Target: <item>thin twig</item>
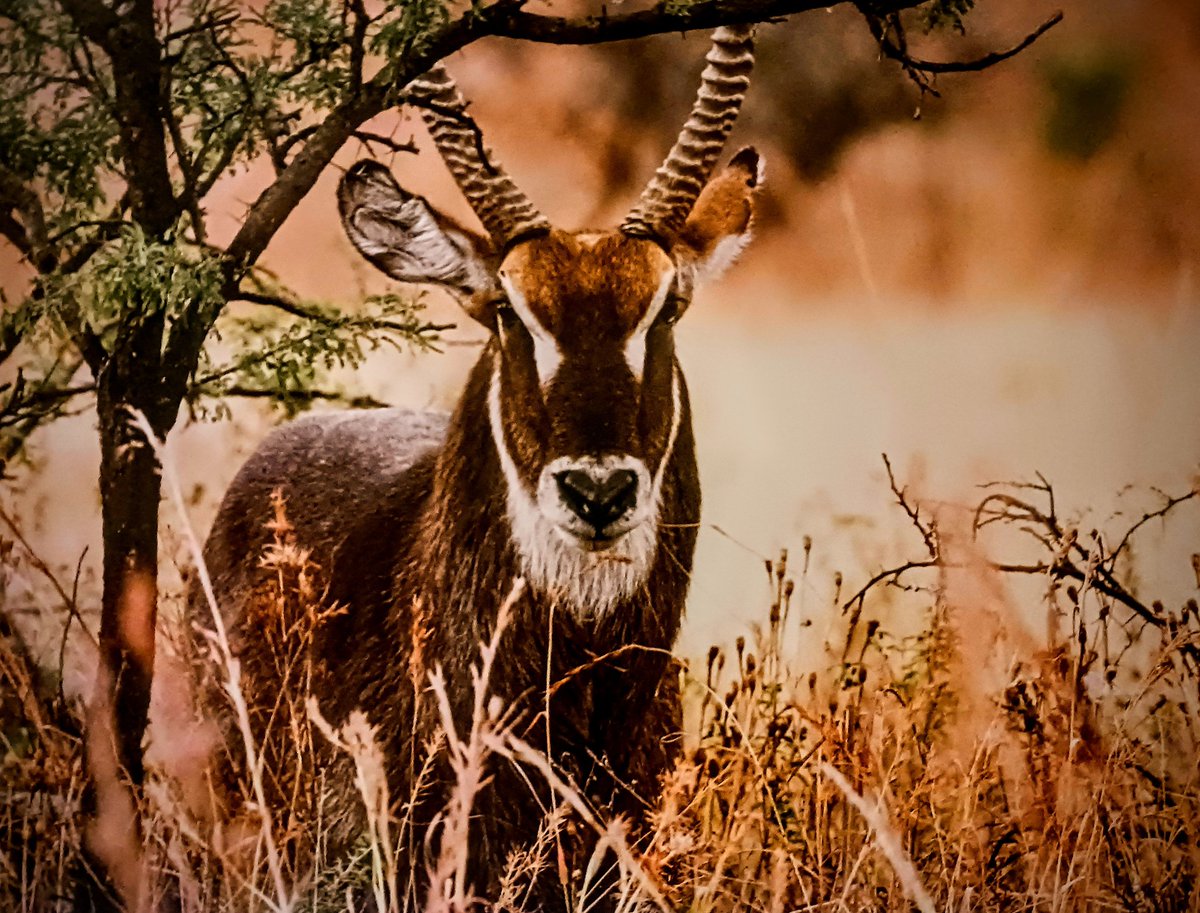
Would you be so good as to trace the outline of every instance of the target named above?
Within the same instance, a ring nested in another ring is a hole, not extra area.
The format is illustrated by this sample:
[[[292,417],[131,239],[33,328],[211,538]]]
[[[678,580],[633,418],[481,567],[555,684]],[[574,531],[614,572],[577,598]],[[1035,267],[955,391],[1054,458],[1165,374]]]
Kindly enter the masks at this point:
[[[961,73],[982,71],[1013,57],[1030,46],[1049,30],[1064,19],[1063,11],[1058,11],[1014,46],[1004,51],[991,52],[973,60],[963,61],[934,61],[910,56],[905,49],[896,45],[882,29],[876,37],[880,48],[885,56],[902,64],[906,69],[911,68],[927,74]]]
[[[1169,512],[1179,505],[1200,496],[1200,486],[1186,493],[1178,496],[1167,496],[1164,505],[1158,509],[1145,514],[1127,530],[1118,544],[1109,555],[1110,569],[1115,566],[1116,559],[1127,546],[1133,536],[1143,525],[1154,519],[1164,518]]]
[[[341,403],[353,409],[374,409],[387,408],[389,404],[366,394],[351,395],[337,391],[317,389],[304,389],[292,391],[257,388],[240,385],[233,385],[218,390],[220,397],[235,397],[249,399],[274,399],[284,403],[293,402],[303,403],[324,402],[332,402]]]
[[[364,130],[357,130],[351,135],[368,146],[373,143],[383,146],[393,152],[414,154],[418,151],[416,145],[412,140],[406,141],[399,141],[381,134]]]
[[[467,111],[465,107],[461,110],[443,105],[415,93],[410,93],[407,100],[410,105],[414,106],[454,121],[458,123],[472,133],[475,150],[481,166],[490,176],[498,173],[498,169],[493,165],[480,128],[474,119]]]
[[[927,525],[921,520],[919,507],[910,504],[907,497],[907,487],[901,488],[896,481],[888,455],[884,452],[882,456],[889,482],[890,489],[900,505],[921,535],[931,559],[937,559],[939,552],[936,527],[932,524]]]
[[[88,627],[77,607],[74,598],[68,594],[53,572],[37,554],[24,536],[13,517],[0,504],[0,519],[26,553],[32,565],[47,579],[58,595],[68,615],[77,621],[94,648],[98,646],[97,639]]]

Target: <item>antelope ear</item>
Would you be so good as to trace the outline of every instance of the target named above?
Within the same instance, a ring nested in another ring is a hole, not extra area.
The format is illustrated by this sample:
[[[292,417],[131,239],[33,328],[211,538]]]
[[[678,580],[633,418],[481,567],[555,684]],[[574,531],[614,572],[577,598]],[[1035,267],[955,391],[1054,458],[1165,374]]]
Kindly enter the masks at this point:
[[[489,242],[433,208],[422,198],[405,191],[383,165],[370,160],[362,160],[353,165],[343,176],[338,189],[338,203],[343,226],[350,240],[363,256],[382,271],[398,281],[441,285],[454,293],[472,317],[486,322],[489,303],[501,292],[495,276],[495,257]]]
[[[695,281],[699,283],[718,277],[733,263],[750,240],[755,192],[764,177],[764,161],[753,147],[745,147],[735,154],[727,167],[704,187],[672,248],[677,260],[686,267],[690,267]]]

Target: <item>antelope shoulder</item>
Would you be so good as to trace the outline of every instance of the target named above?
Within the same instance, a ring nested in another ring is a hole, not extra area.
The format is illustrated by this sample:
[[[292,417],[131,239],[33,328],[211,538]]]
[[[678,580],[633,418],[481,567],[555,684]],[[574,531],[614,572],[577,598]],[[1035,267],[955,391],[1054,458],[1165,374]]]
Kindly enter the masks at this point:
[[[273,492],[278,491],[284,499],[286,515],[298,546],[311,550],[311,559],[320,569],[331,570],[336,553],[364,518],[376,515],[381,504],[393,502],[400,480],[423,456],[434,454],[444,438],[448,417],[443,413],[392,408],[367,411],[339,411],[306,416],[274,429],[242,467],[225,494],[205,550],[206,563],[213,573],[214,590],[227,620],[231,622],[259,576],[259,558],[274,536],[269,525],[274,518]],[[419,502],[420,491],[412,499]]]

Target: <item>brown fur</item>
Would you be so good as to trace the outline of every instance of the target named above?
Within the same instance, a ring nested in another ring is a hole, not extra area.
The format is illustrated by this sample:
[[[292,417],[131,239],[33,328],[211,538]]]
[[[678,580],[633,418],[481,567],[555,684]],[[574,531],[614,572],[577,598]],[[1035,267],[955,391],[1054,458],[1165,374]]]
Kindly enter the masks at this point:
[[[566,232],[556,230],[515,247],[500,267],[525,291],[530,306],[547,330],[565,345],[589,343],[596,335],[625,338],[640,321],[662,275],[674,265],[661,247],[653,242],[616,233]]]
[[[674,759],[680,723],[678,680],[669,656],[681,623],[699,519],[700,495],[686,386],[674,350],[672,324],[686,306],[696,259],[746,227],[757,158],[740,162],[701,199],[678,250],[626,235],[552,232],[517,243],[498,268],[527,298],[533,321],[517,317],[490,276],[494,261],[469,262],[487,245],[446,240],[447,227],[420,198],[407,194],[378,166],[361,163],[348,171],[339,194],[347,231],[370,260],[410,281],[427,264],[493,332],[450,419],[400,411],[310,417],[276,431],[244,466],[228,490],[205,551],[218,593],[257,694],[271,695],[270,664],[253,661],[263,647],[250,602],[266,571],[260,563],[275,491],[282,493],[297,543],[307,547],[328,588],[327,600],[345,608],[315,631],[312,691],[326,716],[336,724],[361,707],[376,728],[388,763],[389,790],[398,804],[411,799],[415,771],[438,722],[425,686],[431,666],[442,670],[457,731],[469,729],[473,702],[472,667],[493,631],[499,609],[529,560],[513,529],[512,496],[503,460],[510,453],[523,491],[532,492],[554,459],[635,458],[661,487],[645,578],[610,605],[571,604],[535,581],[516,603],[494,666],[490,691],[511,711],[517,734],[535,746],[549,745],[551,762],[606,814],[623,813],[636,820],[653,804],[660,777]],[[485,897],[495,890],[510,852],[532,842],[553,795],[536,775],[494,760],[490,786],[477,798],[471,848],[471,881]],[[441,762],[432,788],[411,808],[418,848],[447,794],[448,767]],[[342,843],[354,835],[357,800],[343,764],[333,785],[333,819],[343,822]],[[553,866],[539,877],[532,896],[535,910],[563,910],[563,890]],[[655,299],[664,303],[646,329],[641,364],[630,364],[626,344]],[[552,376],[542,376],[534,354],[539,334],[548,333],[561,360]],[[566,842],[568,870],[584,865],[591,841]],[[501,438],[495,435],[488,396],[498,382]],[[673,268],[676,274],[666,299],[654,297]],[[447,265],[444,252],[454,249],[465,261]]]
[[[725,170],[705,186],[676,241],[676,254],[694,261],[706,258],[721,239],[744,234],[750,230],[753,216],[753,194],[758,184],[760,163],[756,152],[751,147],[739,151]]]

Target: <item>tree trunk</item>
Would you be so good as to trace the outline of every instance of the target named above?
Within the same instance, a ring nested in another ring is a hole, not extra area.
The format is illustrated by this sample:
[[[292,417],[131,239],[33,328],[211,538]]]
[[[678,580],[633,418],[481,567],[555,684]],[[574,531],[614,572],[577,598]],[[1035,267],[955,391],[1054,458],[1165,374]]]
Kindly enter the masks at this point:
[[[142,907],[145,889],[138,804],[145,772],[142,745],[147,723],[154,666],[157,607],[158,528],[161,477],[157,454],[133,420],[132,409],[143,413],[160,439],[173,425],[179,402],[165,394],[161,358],[164,322],[160,314],[150,314],[123,328],[97,380],[97,405],[101,451],[100,484],[103,531],[103,584],[98,673],[86,725],[85,762],[89,781],[83,805],[87,821],[86,853],[89,875],[82,878],[76,908],[86,910],[136,910]]]
[[[107,672],[112,696],[113,722],[117,729],[118,757],[123,774],[136,786],[143,780],[140,744],[145,730],[154,662],[157,597],[158,524],[161,483],[160,467],[154,449],[134,422],[133,409],[143,413],[155,435],[161,439],[173,427],[179,404],[178,398],[166,394],[161,357],[165,325],[162,313],[156,308],[119,334],[113,352],[98,377],[97,405],[101,446],[100,486],[103,529],[103,587],[101,628],[99,637],[102,665],[99,685],[104,685]]]
[[[132,784],[141,785],[144,771],[140,746],[145,731],[154,663],[154,639],[157,609],[158,520],[161,479],[157,458],[139,429],[132,424],[129,408],[147,409],[126,391],[106,389],[113,385],[101,383],[98,399],[102,453],[100,479],[103,532],[103,587],[101,624],[99,636],[102,670],[98,688],[109,687],[120,769]]]

